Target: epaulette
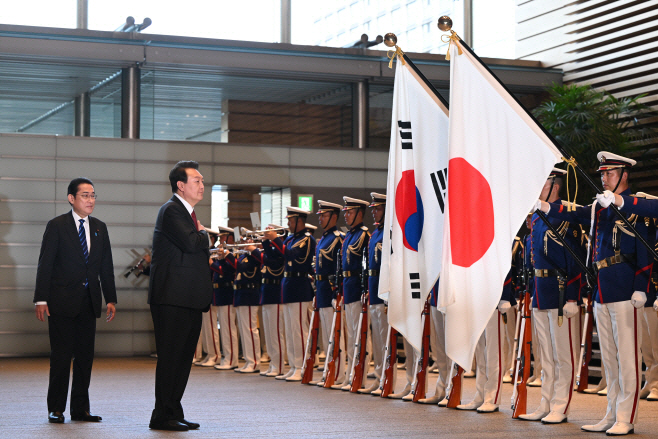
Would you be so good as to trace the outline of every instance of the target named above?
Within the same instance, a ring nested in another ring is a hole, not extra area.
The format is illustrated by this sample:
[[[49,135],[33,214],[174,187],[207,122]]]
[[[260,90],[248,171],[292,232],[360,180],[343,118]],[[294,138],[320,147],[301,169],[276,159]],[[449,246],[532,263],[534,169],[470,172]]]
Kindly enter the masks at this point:
[[[308,237],[311,236],[309,232],[306,232],[305,235],[306,236]]]
[[[514,240],[516,241],[520,241],[521,239],[517,236],[515,236]]]
[[[361,226],[361,229],[364,231],[368,231],[368,228],[365,226]]]
[[[337,230],[333,230],[335,231],[333,232],[336,237],[340,237],[344,235],[339,231]]]

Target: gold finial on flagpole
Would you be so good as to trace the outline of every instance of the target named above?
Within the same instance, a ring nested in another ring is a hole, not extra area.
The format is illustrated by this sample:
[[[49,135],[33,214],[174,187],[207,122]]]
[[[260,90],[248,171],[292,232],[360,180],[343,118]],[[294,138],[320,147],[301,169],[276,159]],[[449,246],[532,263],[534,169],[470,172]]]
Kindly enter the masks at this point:
[[[450,31],[452,28],[453,23],[450,17],[444,15],[444,16],[439,17],[437,25],[440,30],[444,32]]]
[[[388,47],[395,47],[397,44],[397,36],[393,33],[386,33],[384,37],[384,44]]]
[[[397,45],[397,36],[393,33],[386,33],[384,37],[384,44],[392,49],[387,52],[387,56],[390,60],[389,64],[389,68],[392,68],[393,61],[397,55],[403,65],[406,64],[403,57],[404,53]]]
[[[450,32],[450,35],[442,35],[441,40],[445,43],[449,43],[449,44],[445,59],[450,61],[450,47],[453,42],[459,42],[460,38],[452,29],[453,24],[452,19],[448,16],[441,16],[438,20],[437,26],[441,31],[446,32]],[[461,46],[457,45],[458,50],[458,54],[462,54]]]

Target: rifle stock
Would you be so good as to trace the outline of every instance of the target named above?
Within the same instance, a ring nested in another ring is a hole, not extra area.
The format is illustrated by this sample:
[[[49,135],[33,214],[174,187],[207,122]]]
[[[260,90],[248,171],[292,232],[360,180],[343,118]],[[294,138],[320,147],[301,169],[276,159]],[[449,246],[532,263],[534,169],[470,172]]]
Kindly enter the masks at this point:
[[[430,307],[429,296],[426,301],[422,314],[422,324],[423,328],[421,354],[418,361],[416,379],[416,385],[413,391],[413,402],[418,402],[418,400],[426,398],[426,378],[429,361],[430,331]]]
[[[386,367],[383,373],[383,378],[381,388],[382,391],[380,396],[383,398],[387,398],[393,391],[395,383],[397,360],[397,345],[398,331],[394,328],[390,326],[389,338],[389,342],[387,346],[388,354],[386,358]]]
[[[368,297],[367,293],[364,293],[361,300],[362,304],[362,309],[359,324],[359,341],[355,349],[353,365],[353,371],[351,375],[351,383],[350,392],[357,393],[360,388],[362,388],[364,372],[366,367],[367,348],[368,316]]]
[[[582,337],[581,344],[580,366],[578,369],[578,374],[576,378],[577,392],[582,393],[588,388],[589,372],[589,364],[592,354],[592,343],[593,321],[593,312],[592,295],[588,293],[588,304],[586,310],[585,320]]]
[[[336,306],[333,319],[331,340],[330,342],[331,358],[325,369],[327,373],[324,382],[324,388],[329,388],[334,385],[341,366],[340,357],[340,343],[342,323],[341,317],[342,301],[342,293],[339,291],[336,301]]]
[[[530,310],[530,293],[526,290],[524,299],[523,314],[523,335],[519,349],[521,353],[519,360],[518,375],[514,377],[515,383],[515,392],[516,397],[513,401],[512,409],[513,413],[512,417],[516,419],[521,415],[527,413],[527,381],[530,376],[532,344],[532,334]]]
[[[447,408],[456,408],[461,402],[463,377],[464,369],[456,363],[454,365],[455,372],[451,380],[450,389],[450,393],[448,397]]]
[[[313,370],[315,365],[319,328],[319,311],[316,305],[316,298],[313,299],[313,311],[311,319],[304,360],[302,371],[302,384],[307,384],[311,382],[313,377]]]

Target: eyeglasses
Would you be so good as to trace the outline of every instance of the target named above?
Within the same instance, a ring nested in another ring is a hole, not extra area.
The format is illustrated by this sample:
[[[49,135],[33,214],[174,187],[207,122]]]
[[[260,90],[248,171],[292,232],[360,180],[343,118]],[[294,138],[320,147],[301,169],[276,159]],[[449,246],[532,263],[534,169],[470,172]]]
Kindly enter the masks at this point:
[[[94,193],[80,193],[75,195],[79,195],[82,200],[87,201],[91,199],[97,199],[97,195]]]

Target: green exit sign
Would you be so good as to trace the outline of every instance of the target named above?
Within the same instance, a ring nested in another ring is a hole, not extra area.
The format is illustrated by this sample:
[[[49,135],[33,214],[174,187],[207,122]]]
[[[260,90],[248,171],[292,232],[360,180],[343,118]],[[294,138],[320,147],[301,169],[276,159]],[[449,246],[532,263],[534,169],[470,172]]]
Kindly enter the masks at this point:
[[[299,195],[298,196],[298,207],[301,209],[308,211],[312,211],[313,205],[313,195],[305,194],[301,194]]]

